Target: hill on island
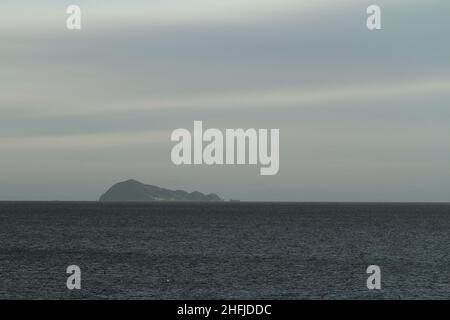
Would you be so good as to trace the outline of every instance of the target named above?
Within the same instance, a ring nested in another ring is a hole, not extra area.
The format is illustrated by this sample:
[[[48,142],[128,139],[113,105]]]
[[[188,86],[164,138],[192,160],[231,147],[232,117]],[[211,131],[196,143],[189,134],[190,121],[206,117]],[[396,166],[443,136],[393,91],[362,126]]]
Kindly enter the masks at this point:
[[[114,185],[105,193],[100,197],[99,201],[104,202],[142,202],[165,201],[224,201],[217,195],[212,193],[206,195],[200,192],[196,191],[190,193],[183,190],[170,190],[151,185],[147,185],[135,180],[128,180],[123,182],[120,182]]]

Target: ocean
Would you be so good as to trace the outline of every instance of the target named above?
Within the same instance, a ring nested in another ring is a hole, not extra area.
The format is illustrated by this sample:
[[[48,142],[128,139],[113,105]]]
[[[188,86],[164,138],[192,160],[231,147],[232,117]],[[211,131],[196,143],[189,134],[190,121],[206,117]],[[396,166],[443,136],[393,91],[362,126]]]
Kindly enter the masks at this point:
[[[0,207],[0,299],[450,299],[450,204],[292,203],[161,203],[31,202],[1,202]],[[368,275],[365,271],[370,264],[381,268],[381,290],[369,290],[366,285]],[[68,290],[66,269],[71,264],[81,268],[81,290]]]

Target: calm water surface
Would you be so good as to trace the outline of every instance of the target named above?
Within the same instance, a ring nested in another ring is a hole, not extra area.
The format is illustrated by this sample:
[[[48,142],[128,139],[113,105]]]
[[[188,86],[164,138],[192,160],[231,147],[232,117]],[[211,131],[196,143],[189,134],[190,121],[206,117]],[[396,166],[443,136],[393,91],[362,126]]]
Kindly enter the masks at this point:
[[[425,298],[450,299],[450,204],[315,204],[281,203],[173,203],[133,204],[71,203],[5,203],[0,203],[0,298],[103,299],[340,299],[366,298],[420,299]],[[366,267],[372,263],[382,268],[382,290],[374,292],[366,289]],[[82,290],[69,292],[66,287],[66,267],[74,264],[80,266],[82,271]]]

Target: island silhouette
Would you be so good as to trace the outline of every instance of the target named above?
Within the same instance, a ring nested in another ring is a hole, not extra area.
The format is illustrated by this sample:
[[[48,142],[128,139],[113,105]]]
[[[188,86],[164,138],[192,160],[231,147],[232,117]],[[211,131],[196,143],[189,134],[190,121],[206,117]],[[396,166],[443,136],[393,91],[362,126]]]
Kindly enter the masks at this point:
[[[117,183],[110,188],[99,199],[100,202],[142,202],[165,201],[224,201],[215,193],[206,194],[196,191],[190,193],[183,190],[172,190],[161,188],[157,186],[144,184],[134,179],[129,180]]]

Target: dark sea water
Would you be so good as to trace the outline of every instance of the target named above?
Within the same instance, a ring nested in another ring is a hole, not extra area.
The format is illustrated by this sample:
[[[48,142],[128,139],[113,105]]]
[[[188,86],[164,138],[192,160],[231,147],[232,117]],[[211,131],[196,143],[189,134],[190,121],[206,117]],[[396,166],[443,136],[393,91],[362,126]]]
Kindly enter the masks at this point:
[[[429,299],[450,299],[450,204],[324,204],[264,203],[180,203],[128,204],[76,203],[6,203],[0,203],[0,298],[65,299],[266,299]],[[382,291],[369,291],[366,286],[366,268],[373,264],[380,266],[382,274]],[[82,271],[82,289],[70,291],[66,288],[66,268],[70,265],[79,265]]]

